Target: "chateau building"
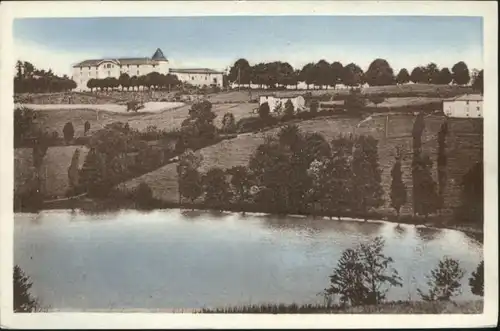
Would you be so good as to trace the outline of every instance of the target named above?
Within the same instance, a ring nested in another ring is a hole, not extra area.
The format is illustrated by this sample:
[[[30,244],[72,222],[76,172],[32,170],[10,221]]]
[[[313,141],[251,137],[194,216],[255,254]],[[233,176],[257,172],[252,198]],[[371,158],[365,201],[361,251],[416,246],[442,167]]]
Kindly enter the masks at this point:
[[[73,65],[73,74],[72,78],[77,84],[77,90],[82,91],[89,90],[86,83],[91,79],[104,79],[110,77],[119,78],[121,74],[126,73],[131,77],[136,76],[146,75],[152,72],[157,72],[161,74],[169,74],[176,75],[180,81],[188,83],[195,86],[212,85],[222,87],[224,72],[206,68],[185,68],[181,69],[171,68],[168,60],[164,55],[162,51],[158,48],[151,58],[146,57],[142,58],[95,59],[83,61]]]

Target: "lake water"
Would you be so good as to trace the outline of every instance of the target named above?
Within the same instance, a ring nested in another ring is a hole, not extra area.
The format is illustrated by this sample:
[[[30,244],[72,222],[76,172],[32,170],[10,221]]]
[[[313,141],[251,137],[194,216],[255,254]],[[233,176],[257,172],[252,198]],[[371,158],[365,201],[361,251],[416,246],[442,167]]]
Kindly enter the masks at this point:
[[[266,302],[307,303],[322,302],[317,293],[329,285],[329,277],[343,250],[381,235],[386,241],[385,253],[395,260],[394,266],[403,278],[404,287],[391,289],[387,298],[393,300],[417,299],[416,287],[425,287],[425,276],[445,254],[458,259],[467,273],[463,280],[462,293],[458,299],[478,299],[470,293],[467,279],[483,257],[482,244],[457,231],[432,229],[386,223],[370,223],[291,217],[263,216],[176,210],[176,209],[142,213],[135,211],[123,211],[116,213],[94,214],[66,211],[45,211],[38,214],[15,214],[15,262],[34,280],[33,293],[52,309],[69,310],[195,308]]]

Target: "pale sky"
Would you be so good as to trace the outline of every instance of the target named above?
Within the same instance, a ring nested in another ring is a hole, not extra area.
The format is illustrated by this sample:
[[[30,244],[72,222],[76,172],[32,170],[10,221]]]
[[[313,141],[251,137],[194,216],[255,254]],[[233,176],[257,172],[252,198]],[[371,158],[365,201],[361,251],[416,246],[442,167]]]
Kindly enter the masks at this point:
[[[471,68],[483,69],[483,18],[473,17],[403,16],[236,16],[213,17],[176,17],[90,18],[43,18],[15,19],[14,24],[14,46],[16,59],[32,62],[37,68],[50,69],[57,73],[71,75],[71,67],[74,63],[93,58],[126,57],[151,57],[157,47],[161,48],[173,67],[205,67],[223,70],[239,58],[245,58],[252,64],[277,60],[286,61],[296,68],[301,68],[304,64],[324,59],[329,62],[338,61],[345,65],[354,61],[365,71],[374,58],[385,58],[396,72],[403,67],[411,71],[416,66],[434,62],[440,67],[452,67],[457,61],[463,61]]]

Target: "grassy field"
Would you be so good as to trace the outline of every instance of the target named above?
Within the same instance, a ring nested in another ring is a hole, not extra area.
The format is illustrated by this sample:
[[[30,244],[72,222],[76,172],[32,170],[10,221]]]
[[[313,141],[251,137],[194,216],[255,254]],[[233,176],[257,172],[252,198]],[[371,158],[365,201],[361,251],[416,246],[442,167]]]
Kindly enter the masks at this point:
[[[197,311],[194,313],[221,313],[225,314],[238,313],[288,314],[294,314],[298,313],[309,314],[407,314],[482,314],[484,305],[483,301],[477,300],[478,301],[444,302],[435,302],[413,301],[384,303],[379,305],[367,306],[362,306],[342,309],[340,308],[328,308],[323,305],[272,304],[267,304],[231,307],[210,309],[208,308]]]
[[[90,133],[100,129],[107,124],[117,121],[128,122],[131,128],[142,130],[151,125],[155,126],[160,129],[168,130],[172,130],[180,127],[183,120],[188,117],[189,105],[185,105],[174,109],[153,113],[140,112],[121,113],[105,111],[98,111],[91,109],[69,109],[47,110],[36,110],[40,126],[50,131],[57,131],[62,137],[62,129],[67,122],[72,122],[75,130],[75,137],[82,136],[84,131],[84,124],[87,120],[91,125]],[[231,112],[235,117],[236,121],[244,117],[253,116],[252,110],[257,106],[254,104],[217,104],[213,106],[213,111],[217,116],[214,122],[216,126],[221,127],[223,115],[227,112]]]
[[[390,172],[395,161],[396,146],[402,148],[404,156],[402,165],[403,177],[407,187],[408,197],[408,202],[402,209],[403,214],[411,213],[412,179],[411,180],[412,141],[411,132],[414,119],[414,115],[392,115],[388,118],[384,116],[375,116],[361,123],[356,119],[336,118],[328,118],[305,121],[298,124],[299,128],[305,132],[316,132],[324,135],[329,141],[340,133],[369,134],[379,140],[379,161],[382,172],[382,185],[384,189],[385,205],[378,211],[392,212],[389,199],[391,180]],[[471,123],[482,120],[454,119],[450,121],[450,132],[447,153],[449,157],[448,165],[449,190],[446,196],[447,202],[451,207],[458,203],[459,191],[459,184],[462,176],[473,164],[482,158],[482,139],[481,130]],[[265,135],[276,133],[278,129],[274,129],[264,133],[239,135],[236,139],[227,140],[199,151],[203,156],[202,166],[200,170],[204,172],[213,167],[219,167],[225,169],[239,165],[246,165],[259,144],[263,143]],[[128,190],[137,186],[140,182],[144,182],[151,186],[155,197],[165,201],[174,202],[178,200],[178,192],[176,168],[176,164],[169,164],[157,170],[121,184],[120,188]],[[423,136],[423,151],[430,156],[434,163],[433,172],[435,180],[437,180],[436,162],[437,156],[437,134],[444,118],[440,116],[428,116],[425,120],[426,126]]]
[[[86,154],[88,153],[88,149],[84,147],[70,146],[64,146],[60,147],[51,147],[49,148],[42,164],[41,174],[42,182],[42,193],[47,196],[52,197],[64,196],[69,187],[68,174],[68,169],[75,150],[80,147],[79,167],[82,167]],[[19,148],[14,150],[14,186],[17,191],[22,192],[25,188],[31,178],[33,178],[34,170],[32,160],[32,149],[28,148]]]
[[[473,92],[470,87],[466,87],[447,85],[417,84],[407,84],[405,85],[398,85],[371,87],[362,88],[361,92],[366,95],[379,94],[389,94],[389,99],[391,94],[396,98],[398,94],[411,93],[418,94],[410,99],[418,98],[416,99],[425,98],[438,93],[457,95]],[[341,94],[344,95],[349,93],[349,89],[345,89],[301,90],[292,90],[281,91],[257,90],[252,90],[251,93],[247,90],[236,91],[236,90],[210,95],[209,100],[214,103],[228,103],[233,102],[235,103],[248,102],[253,99],[258,99],[260,95],[274,94],[283,97],[299,95],[303,95],[309,92],[313,96],[318,96],[328,94],[332,96]],[[443,98],[437,98],[438,101]]]

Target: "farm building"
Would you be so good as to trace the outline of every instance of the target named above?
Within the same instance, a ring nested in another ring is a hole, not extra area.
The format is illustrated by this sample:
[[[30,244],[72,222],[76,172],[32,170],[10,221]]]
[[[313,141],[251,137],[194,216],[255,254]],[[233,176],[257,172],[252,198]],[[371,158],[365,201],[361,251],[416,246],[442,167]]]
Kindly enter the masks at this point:
[[[269,106],[271,112],[274,112],[284,110],[285,105],[288,100],[292,102],[295,111],[300,111],[305,109],[305,101],[304,97],[300,96],[292,97],[277,97],[273,95],[261,95],[259,99],[259,106],[267,102]]]
[[[136,76],[146,75],[153,72],[157,72],[161,74],[169,74],[176,75],[179,80],[196,86],[211,85],[222,87],[224,72],[205,68],[171,68],[169,60],[164,55],[162,51],[158,48],[151,58],[147,57],[139,58],[92,59],[83,61],[73,65],[73,74],[72,78],[77,84],[77,90],[88,90],[87,83],[90,79],[104,79],[110,77],[118,79],[120,75],[126,73],[129,77]]]
[[[483,118],[483,96],[479,94],[467,94],[455,98],[449,99],[443,101],[443,111],[445,115],[449,117],[462,118]]]

